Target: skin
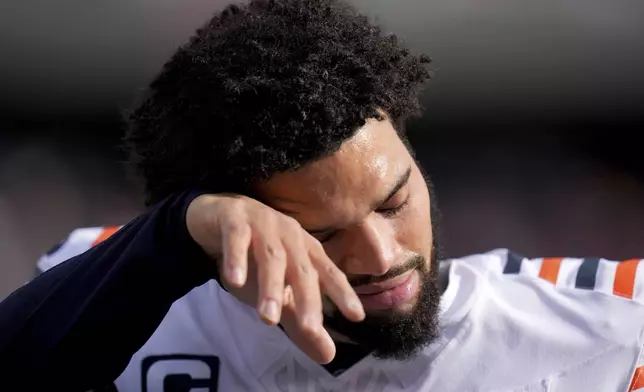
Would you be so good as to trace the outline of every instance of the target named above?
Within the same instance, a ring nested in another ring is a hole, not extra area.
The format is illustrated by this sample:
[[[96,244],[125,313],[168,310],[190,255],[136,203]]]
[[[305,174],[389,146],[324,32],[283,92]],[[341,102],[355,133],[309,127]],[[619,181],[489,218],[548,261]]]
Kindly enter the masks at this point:
[[[280,173],[255,187],[256,199],[235,195],[203,195],[193,201],[187,212],[187,227],[193,238],[213,257],[220,260],[224,284],[230,292],[243,302],[255,307],[266,322],[273,324],[279,322],[293,341],[314,360],[324,364],[334,358],[335,348],[329,333],[323,326],[323,297],[325,315],[339,311],[349,320],[358,322],[372,314],[393,317],[412,313],[417,306],[418,292],[408,301],[390,309],[365,310],[352,287],[394,277],[390,273],[402,270],[412,257],[420,255],[426,264],[423,268],[428,272],[432,255],[432,237],[429,192],[419,167],[389,121],[371,119],[334,154],[309,164],[294,172]]]
[[[403,265],[412,254],[420,254],[430,261],[432,237],[428,190],[424,179],[416,163],[389,121],[370,120],[333,155],[304,167],[298,171],[278,174],[266,183],[257,187],[257,193],[263,202],[281,212],[296,219],[304,229],[321,242],[327,255],[347,276],[350,282],[357,283],[367,277],[382,276],[394,267]],[[413,306],[413,301],[394,311],[402,312],[409,311]],[[410,170],[408,182],[400,184]],[[401,206],[401,210],[394,214],[394,209]],[[390,194],[399,187],[398,191]]]

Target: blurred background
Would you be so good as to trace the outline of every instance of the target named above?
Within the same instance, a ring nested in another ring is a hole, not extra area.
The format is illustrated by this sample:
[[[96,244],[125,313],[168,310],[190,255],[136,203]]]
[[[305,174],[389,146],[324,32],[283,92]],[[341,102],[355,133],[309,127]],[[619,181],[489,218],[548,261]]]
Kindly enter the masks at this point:
[[[616,259],[644,256],[644,166],[640,136],[644,128],[644,3],[640,0],[522,0],[354,0],[357,7],[377,18],[387,31],[394,31],[414,49],[434,57],[435,77],[425,96],[426,116],[410,125],[410,134],[422,162],[433,177],[443,214],[443,236],[448,257],[506,247],[528,256],[600,256]],[[0,2],[0,294],[0,299],[32,277],[37,258],[77,227],[125,223],[143,209],[137,185],[126,175],[124,153],[118,148],[123,131],[119,111],[128,106],[163,63],[211,14],[226,6],[228,0],[138,0],[84,1],[8,0]]]

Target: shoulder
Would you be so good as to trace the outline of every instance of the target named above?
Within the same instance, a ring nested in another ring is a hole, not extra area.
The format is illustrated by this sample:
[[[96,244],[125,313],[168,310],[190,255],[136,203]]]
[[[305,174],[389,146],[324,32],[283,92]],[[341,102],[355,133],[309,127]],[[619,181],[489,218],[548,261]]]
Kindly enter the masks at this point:
[[[478,310],[478,322],[493,323],[504,320],[517,327],[528,320],[541,331],[559,331],[570,336],[579,335],[594,336],[591,340],[599,339],[617,344],[641,344],[644,337],[644,262],[639,259],[617,261],[601,258],[555,257],[528,258],[504,249],[451,260],[449,264],[450,287],[453,279],[457,282],[461,297],[467,297]],[[548,332],[543,336],[537,332],[534,339],[544,342],[554,337]],[[524,327],[517,330],[525,331]]]
[[[79,228],[72,231],[66,238],[51,249],[45,254],[40,257],[37,263],[37,268],[38,272],[43,272],[67,260],[85,252],[108,238],[118,230],[122,226],[105,226],[103,227],[97,227]]]
[[[506,249],[498,249],[486,253],[450,260],[450,264],[466,264],[478,273],[502,281],[521,281],[525,284],[536,284],[549,286],[555,291],[572,295],[585,295],[589,292],[595,292],[607,297],[623,300],[636,302],[644,306],[644,259],[636,257],[624,260],[615,260],[598,257],[545,257],[529,258]]]
[[[543,331],[566,331],[571,334],[588,334],[614,343],[644,339],[644,262],[640,259],[618,261],[601,258],[555,257],[527,258],[507,250],[503,249],[451,260],[449,264],[450,286],[452,278],[460,281],[458,291],[477,302],[479,310],[485,308],[481,322],[495,322],[494,316],[520,324],[525,316]],[[550,339],[550,335],[539,338]]]
[[[448,260],[449,282],[446,293],[452,290],[452,308],[467,309],[461,312],[446,310],[451,318],[460,317],[454,325],[463,327],[462,338],[471,350],[507,360],[498,360],[515,369],[517,377],[526,376],[522,380],[546,378],[556,380],[557,384],[573,386],[562,390],[589,390],[581,385],[604,391],[625,390],[637,367],[644,365],[644,264],[641,259],[613,260],[597,257],[524,257],[503,248],[486,253]]]

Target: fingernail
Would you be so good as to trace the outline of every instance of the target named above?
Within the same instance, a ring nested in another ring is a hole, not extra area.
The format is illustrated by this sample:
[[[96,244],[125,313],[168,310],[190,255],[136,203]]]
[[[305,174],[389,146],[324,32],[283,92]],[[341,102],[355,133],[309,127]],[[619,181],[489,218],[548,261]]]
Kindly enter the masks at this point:
[[[278,305],[276,301],[270,299],[268,300],[264,300],[261,305],[259,310],[260,316],[265,323],[272,325],[278,323]]]
[[[359,301],[351,300],[348,304],[349,309],[353,312],[362,317],[365,315],[363,307],[361,302]]]
[[[244,283],[243,280],[243,271],[238,267],[233,267],[229,269],[229,275],[230,283],[236,285],[241,285]]]
[[[336,347],[334,342],[330,336],[329,337],[328,333],[324,333],[321,339],[323,342],[322,344],[328,347],[332,348],[331,355],[326,359],[324,359],[320,362],[323,364],[327,364],[331,362],[334,358],[336,354]]]

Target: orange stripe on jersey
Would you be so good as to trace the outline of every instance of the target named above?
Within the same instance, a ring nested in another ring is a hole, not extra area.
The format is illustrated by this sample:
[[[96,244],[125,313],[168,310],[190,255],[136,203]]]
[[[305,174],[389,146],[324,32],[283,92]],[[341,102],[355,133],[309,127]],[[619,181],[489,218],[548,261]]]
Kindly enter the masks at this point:
[[[117,231],[118,231],[120,227],[116,226],[110,226],[112,227],[107,227],[103,228],[100,234],[97,238],[92,244],[92,247],[97,245],[104,241],[110,237]]]
[[[633,297],[637,267],[640,260],[638,259],[633,259],[618,263],[615,275],[613,293],[618,296],[629,298]]]
[[[542,262],[539,274],[539,277],[553,284],[556,284],[558,276],[561,263],[564,258],[544,258]]]
[[[644,366],[641,366],[636,369],[629,387],[628,392],[632,392],[641,388],[644,388]]]

